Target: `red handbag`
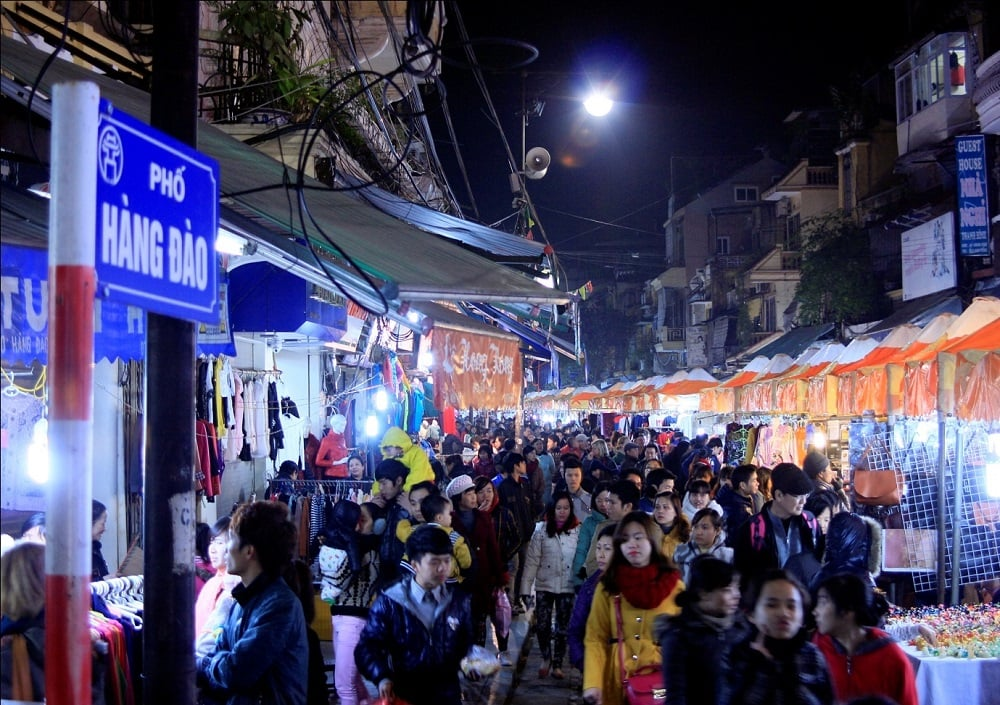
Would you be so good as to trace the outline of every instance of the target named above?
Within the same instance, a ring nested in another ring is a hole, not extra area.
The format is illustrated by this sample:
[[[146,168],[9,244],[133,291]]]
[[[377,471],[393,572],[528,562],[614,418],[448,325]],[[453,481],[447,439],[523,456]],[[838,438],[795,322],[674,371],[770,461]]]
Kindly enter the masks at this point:
[[[625,698],[628,705],[660,705],[666,700],[666,693],[661,666],[657,664],[648,665],[639,668],[630,676],[626,675],[624,659],[624,639],[623,622],[621,608],[621,596],[617,595],[615,599],[616,616],[618,636],[619,662]]]

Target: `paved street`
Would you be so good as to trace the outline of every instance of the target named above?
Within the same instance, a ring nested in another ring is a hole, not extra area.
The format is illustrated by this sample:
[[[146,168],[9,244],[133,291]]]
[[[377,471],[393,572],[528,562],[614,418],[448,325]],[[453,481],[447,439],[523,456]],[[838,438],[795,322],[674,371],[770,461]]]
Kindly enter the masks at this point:
[[[576,705],[582,702],[580,696],[582,680],[582,674],[571,667],[563,667],[567,677],[562,680],[556,680],[551,677],[543,678],[538,677],[538,669],[541,663],[538,647],[533,635],[530,633],[522,648],[521,657],[517,665],[519,670],[515,677],[513,691],[506,705],[561,705],[566,702]]]

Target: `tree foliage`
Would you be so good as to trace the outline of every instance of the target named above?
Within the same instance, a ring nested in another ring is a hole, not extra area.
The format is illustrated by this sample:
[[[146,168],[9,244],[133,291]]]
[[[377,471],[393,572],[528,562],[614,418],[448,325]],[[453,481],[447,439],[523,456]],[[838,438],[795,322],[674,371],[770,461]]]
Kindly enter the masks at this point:
[[[882,310],[883,297],[878,279],[874,274],[867,232],[842,213],[834,213],[809,220],[803,224],[803,260],[800,268],[801,276],[796,295],[799,306],[799,322],[804,325],[814,325],[823,323],[850,324],[878,318]]]

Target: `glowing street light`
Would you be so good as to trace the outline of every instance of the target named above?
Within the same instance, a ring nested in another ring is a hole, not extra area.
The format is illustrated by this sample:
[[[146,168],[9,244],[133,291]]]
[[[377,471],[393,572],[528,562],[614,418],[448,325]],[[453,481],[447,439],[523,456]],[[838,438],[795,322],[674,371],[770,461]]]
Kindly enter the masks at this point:
[[[610,112],[614,104],[613,100],[603,91],[595,91],[586,97],[583,103],[585,110],[591,115],[597,117],[604,117]]]

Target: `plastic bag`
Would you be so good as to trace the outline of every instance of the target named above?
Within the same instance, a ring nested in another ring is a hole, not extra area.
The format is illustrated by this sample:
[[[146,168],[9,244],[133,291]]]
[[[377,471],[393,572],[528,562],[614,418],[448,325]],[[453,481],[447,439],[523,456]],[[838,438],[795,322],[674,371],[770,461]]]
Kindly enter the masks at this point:
[[[504,637],[508,635],[510,629],[512,617],[512,610],[508,595],[503,588],[495,588],[493,595],[493,614],[491,615],[493,623],[499,636]]]
[[[474,669],[480,677],[485,677],[497,672],[501,667],[499,657],[484,647],[477,645],[473,645],[466,656],[461,660],[460,665],[462,672],[467,675]]]

